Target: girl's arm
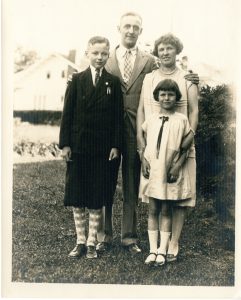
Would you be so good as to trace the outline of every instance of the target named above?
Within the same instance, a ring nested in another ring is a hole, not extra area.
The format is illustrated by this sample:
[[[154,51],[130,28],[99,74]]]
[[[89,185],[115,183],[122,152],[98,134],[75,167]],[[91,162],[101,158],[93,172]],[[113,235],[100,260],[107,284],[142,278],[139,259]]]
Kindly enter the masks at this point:
[[[168,183],[172,183],[176,181],[178,177],[179,173],[181,167],[185,161],[187,156],[187,152],[184,150],[183,149],[180,153],[178,160],[175,163],[169,170],[167,174],[167,181]]]

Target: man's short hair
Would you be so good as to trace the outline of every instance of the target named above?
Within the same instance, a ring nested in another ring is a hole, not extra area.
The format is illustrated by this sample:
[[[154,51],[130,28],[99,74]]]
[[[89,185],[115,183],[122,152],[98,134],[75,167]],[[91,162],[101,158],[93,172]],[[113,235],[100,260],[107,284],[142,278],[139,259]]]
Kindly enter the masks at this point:
[[[104,37],[100,36],[95,36],[91,38],[90,38],[88,42],[88,47],[91,45],[93,45],[97,43],[104,43],[108,46],[106,47],[110,47],[110,44],[108,39]]]
[[[121,16],[120,21],[120,23],[122,19],[127,16],[134,16],[139,18],[142,25],[142,18],[138,13],[132,12],[127,12]]]

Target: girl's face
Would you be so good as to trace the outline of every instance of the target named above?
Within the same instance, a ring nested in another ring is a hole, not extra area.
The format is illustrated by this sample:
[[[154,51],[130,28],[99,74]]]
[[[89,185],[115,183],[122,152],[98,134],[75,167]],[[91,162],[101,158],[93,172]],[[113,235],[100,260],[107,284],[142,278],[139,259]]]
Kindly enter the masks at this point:
[[[170,110],[171,111],[175,109],[176,101],[176,93],[173,91],[166,91],[160,90],[159,93],[159,97],[158,95],[159,102],[162,108],[166,110]]]

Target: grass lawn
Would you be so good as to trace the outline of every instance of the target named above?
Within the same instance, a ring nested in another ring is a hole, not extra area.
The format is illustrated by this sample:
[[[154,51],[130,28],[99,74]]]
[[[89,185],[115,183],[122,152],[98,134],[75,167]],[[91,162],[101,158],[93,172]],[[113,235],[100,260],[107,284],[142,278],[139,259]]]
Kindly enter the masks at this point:
[[[12,281],[19,282],[68,283],[128,284],[202,286],[234,286],[234,230],[219,221],[210,203],[199,198],[196,209],[192,211],[184,226],[180,248],[180,258],[178,262],[166,265],[162,268],[151,268],[144,265],[144,261],[148,253],[147,220],[147,205],[140,202],[138,212],[138,231],[142,253],[137,256],[131,256],[120,247],[120,228],[122,211],[121,186],[119,182],[115,199],[114,210],[114,241],[112,251],[102,255],[99,259],[91,261],[84,258],[72,260],[67,257],[68,252],[74,247],[76,240],[72,213],[71,209],[63,207],[63,199],[65,168],[65,162],[56,160],[47,162],[23,164],[14,164],[13,177],[13,222]]]

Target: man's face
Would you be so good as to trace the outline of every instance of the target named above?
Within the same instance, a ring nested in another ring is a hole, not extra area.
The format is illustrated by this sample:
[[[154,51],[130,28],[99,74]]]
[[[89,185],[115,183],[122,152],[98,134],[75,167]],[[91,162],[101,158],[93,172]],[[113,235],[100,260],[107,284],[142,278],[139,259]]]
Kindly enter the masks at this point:
[[[91,65],[95,68],[97,69],[101,69],[106,63],[108,59],[109,55],[109,47],[105,44],[107,43],[94,43],[96,44],[89,45],[87,52],[88,53],[86,53]]]
[[[173,45],[169,44],[165,44],[161,43],[162,44],[159,44],[157,48],[158,52],[158,57],[160,58],[161,62],[162,65],[166,67],[170,67],[175,66],[176,62],[176,58],[177,52],[176,54],[176,49]]]
[[[121,44],[128,49],[129,49],[135,46],[139,36],[141,34],[142,30],[141,25],[141,21],[139,17],[137,16],[125,16],[121,19],[120,26],[118,26],[118,30],[121,35]]]

